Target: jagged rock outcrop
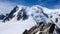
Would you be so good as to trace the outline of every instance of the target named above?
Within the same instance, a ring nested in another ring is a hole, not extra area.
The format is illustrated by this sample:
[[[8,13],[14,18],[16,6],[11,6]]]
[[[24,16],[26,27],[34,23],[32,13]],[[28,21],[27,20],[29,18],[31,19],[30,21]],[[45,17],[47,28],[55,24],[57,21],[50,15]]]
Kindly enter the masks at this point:
[[[20,20],[22,18],[24,20],[28,18],[27,14],[26,13],[26,9],[22,8],[18,13],[17,18],[17,20]]]
[[[3,21],[4,23],[7,19],[8,21],[14,17],[14,15],[13,15],[19,8],[17,6],[15,7],[14,8],[4,19]]]
[[[26,30],[22,33],[25,34],[36,34],[38,31],[39,33],[38,34],[53,34],[53,32],[55,28],[55,24],[51,23],[45,24],[42,22],[40,22],[40,24],[34,26],[28,30]]]
[[[14,19],[18,20],[23,19],[24,20],[28,18],[28,17],[26,13],[26,9],[23,8],[25,7],[21,7],[18,6],[14,7],[14,9],[4,18],[3,22],[8,21],[10,21],[12,18],[16,17],[18,17]]]

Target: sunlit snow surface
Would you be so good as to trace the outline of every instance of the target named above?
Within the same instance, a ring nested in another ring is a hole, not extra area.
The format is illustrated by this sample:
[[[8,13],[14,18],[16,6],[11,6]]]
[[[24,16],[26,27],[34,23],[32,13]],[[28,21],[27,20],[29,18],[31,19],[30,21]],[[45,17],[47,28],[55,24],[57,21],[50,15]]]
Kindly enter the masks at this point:
[[[16,21],[13,19],[13,21],[7,22],[6,23],[0,23],[0,34],[22,34],[24,32],[25,29],[28,29],[37,24],[35,22],[31,17],[29,17],[30,18],[24,21],[22,20],[21,21]],[[14,21],[14,22],[13,22]]]

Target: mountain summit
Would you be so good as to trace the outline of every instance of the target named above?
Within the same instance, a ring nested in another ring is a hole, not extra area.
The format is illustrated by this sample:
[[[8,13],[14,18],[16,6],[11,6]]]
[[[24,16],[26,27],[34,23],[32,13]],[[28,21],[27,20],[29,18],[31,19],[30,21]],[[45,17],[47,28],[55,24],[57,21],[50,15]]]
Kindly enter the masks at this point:
[[[25,17],[26,19],[27,17],[25,10],[26,11],[22,6],[18,7],[20,6],[17,6],[15,7],[14,8],[4,19],[3,22],[7,21],[8,20],[9,21],[15,17],[17,17],[14,19],[20,20],[22,17],[24,21]]]

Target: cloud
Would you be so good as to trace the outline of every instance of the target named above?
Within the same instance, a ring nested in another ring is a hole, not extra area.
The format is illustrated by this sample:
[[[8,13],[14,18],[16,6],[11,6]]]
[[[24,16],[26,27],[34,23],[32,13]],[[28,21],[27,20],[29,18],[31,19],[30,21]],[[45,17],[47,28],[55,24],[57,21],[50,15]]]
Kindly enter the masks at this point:
[[[0,14],[5,14],[10,12],[13,8],[13,7],[17,5],[17,4],[12,2],[6,1],[2,1],[0,0]]]

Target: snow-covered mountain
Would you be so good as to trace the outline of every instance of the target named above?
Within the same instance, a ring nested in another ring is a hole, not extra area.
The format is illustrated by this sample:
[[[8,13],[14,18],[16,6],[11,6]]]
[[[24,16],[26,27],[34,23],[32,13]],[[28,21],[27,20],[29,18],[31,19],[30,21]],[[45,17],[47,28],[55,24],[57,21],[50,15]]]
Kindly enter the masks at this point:
[[[18,6],[14,7],[14,9],[4,18],[3,22],[13,20],[11,19],[21,20],[19,19],[23,18],[23,20],[27,19],[26,8],[25,10],[24,6],[19,6],[21,7]]]
[[[22,34],[22,33],[25,29],[28,29],[31,28],[33,26],[40,23],[39,22],[41,22],[41,21],[45,22],[45,25],[46,23],[53,21],[54,24],[56,24],[57,27],[60,28],[60,9],[49,9],[45,7],[42,7],[42,6],[36,5],[36,6],[28,7],[29,6],[17,5],[16,7],[13,8],[13,10],[3,18],[2,22],[0,23],[0,34],[4,34],[5,33],[5,34],[9,34],[10,33],[10,34]],[[3,32],[5,32],[3,33]]]

